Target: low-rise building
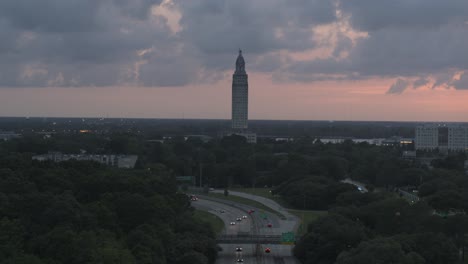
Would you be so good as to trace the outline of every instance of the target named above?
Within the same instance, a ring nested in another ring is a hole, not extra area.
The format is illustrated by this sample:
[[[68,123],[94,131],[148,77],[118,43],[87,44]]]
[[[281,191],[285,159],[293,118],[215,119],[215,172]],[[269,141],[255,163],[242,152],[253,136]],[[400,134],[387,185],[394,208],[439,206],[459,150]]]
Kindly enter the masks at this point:
[[[51,161],[58,162],[70,160],[87,161],[94,161],[103,164],[120,168],[134,168],[138,157],[137,155],[117,155],[109,154],[111,155],[103,154],[64,154],[60,152],[49,152],[48,154],[36,155],[32,157],[33,160],[44,161],[50,160]]]
[[[247,143],[254,144],[258,143],[257,142],[257,137],[256,133],[252,133],[246,132],[244,133],[236,133],[236,135],[239,135],[245,137],[247,141]]]
[[[9,140],[16,138],[19,138],[23,135],[10,131],[0,131],[0,140],[6,141]]]
[[[248,132],[236,132],[228,131],[221,134],[220,134],[222,137],[227,136],[237,135],[246,138],[246,142],[252,144],[256,144],[257,142],[257,135],[256,133]]]

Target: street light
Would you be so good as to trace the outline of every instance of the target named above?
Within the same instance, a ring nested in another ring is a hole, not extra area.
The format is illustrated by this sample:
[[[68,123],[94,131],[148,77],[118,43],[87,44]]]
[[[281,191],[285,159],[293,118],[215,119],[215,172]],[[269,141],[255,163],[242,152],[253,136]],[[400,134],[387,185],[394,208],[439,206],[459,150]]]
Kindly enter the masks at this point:
[[[202,170],[201,155],[201,148],[198,148],[198,152],[199,168],[199,180],[200,188],[202,188]]]
[[[305,203],[306,197],[305,190],[303,190],[302,194],[303,198],[303,202],[302,217],[301,232],[302,230],[305,234],[305,226],[304,228],[305,224]]]

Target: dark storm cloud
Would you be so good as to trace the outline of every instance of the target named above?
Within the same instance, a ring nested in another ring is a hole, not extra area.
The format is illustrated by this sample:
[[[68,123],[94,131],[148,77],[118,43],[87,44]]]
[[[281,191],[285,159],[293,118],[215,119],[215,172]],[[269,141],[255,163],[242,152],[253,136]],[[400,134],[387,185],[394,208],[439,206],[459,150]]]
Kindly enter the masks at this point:
[[[129,84],[148,86],[182,86],[190,83],[211,82],[223,78],[224,70],[233,70],[237,49],[243,48],[249,73],[271,73],[274,81],[360,80],[370,78],[399,78],[387,93],[399,94],[409,87],[417,88],[423,86],[467,88],[468,56],[468,0],[394,0],[390,1],[358,0],[172,0],[172,9],[180,13],[179,28],[175,33],[169,26],[165,17],[151,14],[152,7],[161,4],[161,0],[16,0],[0,2],[0,87],[83,86],[107,86]],[[306,53],[317,48],[332,48],[328,57],[294,60],[291,52]],[[334,33],[323,32],[324,28],[335,28],[348,22],[352,29],[366,32],[367,36],[354,39],[347,33],[349,29],[338,30]],[[318,40],[314,27],[324,25]]]
[[[294,80],[309,80],[312,75],[328,75],[330,79],[335,79],[338,74],[341,79],[363,79],[376,77],[391,78],[409,78],[420,77],[427,80],[431,75],[436,81],[436,87],[450,87],[450,81],[454,70],[468,71],[468,53],[466,49],[468,45],[468,24],[460,22],[447,22],[447,24],[441,24],[436,28],[421,28],[417,26],[402,28],[391,27],[369,32],[367,37],[361,38],[357,41],[354,47],[350,47],[349,42],[346,38],[338,39],[333,55],[336,56],[337,50],[347,51],[349,56],[342,59],[334,57],[299,62],[288,65],[285,69]],[[443,73],[450,75],[446,78],[436,78]],[[400,89],[391,86],[389,93]],[[306,75],[305,78],[299,75]]]
[[[331,1],[309,0],[260,0],[256,1],[244,0],[235,1],[225,0],[174,0],[183,15],[180,22],[183,29],[180,35],[185,43],[190,43],[202,52],[207,59],[217,58],[229,54],[229,63],[222,59],[215,63],[206,63],[216,69],[225,69],[232,68],[232,53],[239,48],[245,49],[249,54],[251,60],[255,60],[257,55],[261,55],[271,51],[283,49],[293,51],[300,51],[309,49],[314,47],[314,43],[311,38],[311,26],[320,24],[329,23],[335,20],[335,9]]]
[[[413,88],[417,89],[418,88],[429,84],[430,80],[427,78],[426,78],[423,77],[418,79],[413,82]]]
[[[277,54],[268,54],[263,56],[259,56],[250,67],[254,68],[256,71],[261,72],[267,72],[265,73],[273,72],[277,71],[281,69],[281,65],[286,64],[292,60],[286,56],[282,56]]]
[[[122,9],[123,13],[130,16],[144,20],[145,19],[149,16],[151,9],[151,7],[155,5],[159,5],[162,1],[163,0],[112,0],[118,7]]]
[[[0,1],[0,18],[9,22],[18,29],[36,31],[59,32],[87,31],[98,26],[97,16],[96,15],[102,3],[101,1],[87,0],[73,0],[69,1],[57,0],[43,0],[39,1],[31,0],[17,0],[13,1]]]
[[[132,81],[132,73],[133,65],[139,60],[138,51],[157,46],[162,49],[171,45],[175,41],[170,34],[170,30],[160,16],[149,18],[150,7],[155,4],[159,4],[162,0],[135,0],[131,1],[111,0],[96,1],[92,0],[45,0],[41,1],[29,0],[18,0],[16,1],[0,1],[0,72],[5,73],[0,75],[0,86],[6,87],[25,86],[102,86],[113,85]]]
[[[468,72],[466,72],[460,76],[460,79],[453,81],[453,86],[457,89],[468,90]]]
[[[388,1],[384,0],[341,0],[340,7],[345,13],[350,16],[353,27],[365,31],[375,31],[386,28],[399,28],[403,29],[412,28],[426,29],[431,28],[437,28],[441,25],[457,22],[464,21],[468,18],[468,1],[464,0],[392,0]]]
[[[410,83],[407,81],[402,79],[398,79],[390,88],[387,92],[387,94],[400,94],[409,87]]]
[[[176,33],[171,31],[164,17],[151,15],[151,7],[161,4],[161,0],[26,0],[0,1],[0,73],[0,87],[30,86],[103,86],[130,83],[151,86],[176,86],[194,82],[218,80],[220,76],[219,71],[233,68],[236,50],[240,48],[247,49],[253,66],[257,56],[265,55],[268,51],[285,50],[301,51],[313,47],[311,26],[332,22],[335,18],[335,10],[331,1],[307,0],[260,0],[256,1],[200,0],[187,1],[174,0],[174,7],[183,15],[180,23],[182,30]],[[276,68],[282,66],[278,60]]]

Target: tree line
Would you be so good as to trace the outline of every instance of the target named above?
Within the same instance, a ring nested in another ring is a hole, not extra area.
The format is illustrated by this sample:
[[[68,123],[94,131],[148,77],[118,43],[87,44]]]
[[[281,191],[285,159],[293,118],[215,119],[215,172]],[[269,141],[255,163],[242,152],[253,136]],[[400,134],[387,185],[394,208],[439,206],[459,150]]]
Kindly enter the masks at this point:
[[[465,154],[453,155],[436,159],[428,166],[415,160],[401,159],[403,148],[370,145],[366,143],[356,144],[349,140],[341,144],[325,144],[310,137],[300,137],[291,142],[278,142],[268,139],[260,139],[258,145],[247,144],[244,137],[231,136],[205,142],[196,137],[176,137],[159,142],[134,134],[121,133],[106,136],[92,135],[82,135],[76,139],[62,135],[51,139],[25,138],[0,144],[0,153],[35,153],[53,150],[79,151],[80,147],[87,146],[95,153],[118,153],[139,155],[136,171],[108,172],[110,179],[123,173],[125,181],[106,181],[105,187],[119,194],[97,196],[103,191],[92,181],[97,177],[83,178],[77,188],[75,174],[81,170],[80,165],[69,172],[68,163],[57,165],[44,163],[31,165],[29,161],[8,156],[2,160],[1,168],[9,168],[12,172],[21,171],[21,180],[27,175],[22,168],[49,166],[44,176],[35,178],[34,185],[41,184],[50,185],[46,193],[63,191],[59,199],[69,201],[63,190],[77,190],[71,192],[79,204],[94,204],[95,198],[101,201],[98,208],[112,211],[102,218],[115,216],[120,220],[112,222],[119,234],[129,232],[143,223],[137,219],[155,218],[166,221],[165,217],[148,213],[167,210],[181,212],[181,206],[190,212],[187,204],[183,206],[175,198],[166,200],[157,198],[155,203],[164,207],[153,208],[142,201],[148,198],[144,193],[153,188],[163,193],[168,189],[158,189],[158,185],[144,180],[143,175],[157,175],[161,182],[171,183],[171,197],[176,194],[174,176],[196,176],[196,183],[218,188],[245,187],[270,187],[273,195],[279,195],[292,207],[300,209],[329,210],[328,215],[309,226],[307,233],[296,247],[295,254],[305,263],[456,263],[461,258],[457,252],[463,252],[468,223],[465,214],[450,215],[449,212],[462,212],[468,209],[468,181],[464,171]],[[423,199],[418,203],[408,203],[393,191],[399,188],[416,193]],[[213,247],[185,251],[199,255],[200,263],[214,258]],[[340,182],[347,177],[364,183],[371,192],[362,194],[355,186]],[[141,204],[145,209],[131,213],[144,216],[134,218],[123,212],[132,212],[134,204]],[[107,175],[104,171],[113,170],[96,166],[87,173]],[[179,234],[180,225],[169,227],[173,234]],[[199,223],[188,221],[182,226],[199,227]],[[165,245],[156,252],[174,252]],[[127,194],[121,194],[123,186],[134,190]],[[165,255],[166,263],[179,263],[172,259]],[[61,177],[64,169],[71,176]],[[96,231],[92,236],[105,236]],[[142,181],[152,187],[138,185]],[[133,257],[139,256],[129,249]],[[15,190],[11,185],[5,190]],[[156,237],[165,237],[158,233]]]
[[[30,154],[10,153],[3,152],[0,156],[0,263],[10,264],[109,263],[132,263],[159,264],[214,263],[217,255],[217,247],[214,239],[215,235],[208,224],[195,219],[187,195],[177,192],[177,186],[173,176],[164,166],[156,166],[143,170],[124,170],[106,167],[93,162],[71,161],[59,163],[30,161]]]

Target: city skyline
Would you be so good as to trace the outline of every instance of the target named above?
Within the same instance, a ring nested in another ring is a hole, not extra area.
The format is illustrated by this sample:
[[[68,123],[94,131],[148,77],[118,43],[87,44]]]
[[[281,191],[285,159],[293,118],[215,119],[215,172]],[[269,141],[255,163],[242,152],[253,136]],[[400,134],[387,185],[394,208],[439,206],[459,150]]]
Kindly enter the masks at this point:
[[[391,1],[356,0],[318,1],[257,0],[251,1],[170,0],[134,1],[82,1],[72,0],[65,2],[20,0],[0,3],[0,71],[0,116],[100,117],[143,118],[189,118],[230,119],[231,115],[232,55],[240,46],[249,60],[249,85],[256,88],[249,93],[249,119],[312,120],[452,121],[468,122],[468,116],[468,2],[459,0],[442,1],[437,0]]]

